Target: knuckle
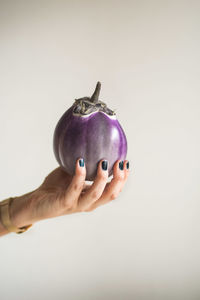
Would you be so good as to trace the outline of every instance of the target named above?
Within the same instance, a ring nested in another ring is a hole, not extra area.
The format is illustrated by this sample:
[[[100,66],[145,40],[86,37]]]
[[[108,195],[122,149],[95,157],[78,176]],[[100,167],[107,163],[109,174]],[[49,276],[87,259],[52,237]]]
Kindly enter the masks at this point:
[[[74,198],[72,199],[70,199],[64,198],[62,204],[63,208],[66,210],[71,210],[71,209],[75,207],[73,206],[77,203],[76,202]]]
[[[64,208],[67,210],[71,209],[73,205],[74,204],[68,201],[67,200],[64,204]]]
[[[101,172],[98,176],[98,178],[99,180],[104,182],[107,181],[108,176],[106,175],[108,174],[104,173]]]
[[[92,207],[89,208],[84,211],[86,212],[90,212],[94,210],[94,208]]]
[[[118,183],[122,183],[124,180],[124,176],[118,176],[116,179],[116,180]]]
[[[83,207],[79,207],[78,210],[80,212],[85,212],[85,209]]]
[[[91,195],[92,199],[98,199],[100,197],[100,193],[96,190],[94,191],[93,191]]]
[[[73,201],[70,206],[70,209],[75,210],[76,210],[78,205],[77,206],[77,201]]]
[[[110,197],[110,200],[113,200],[117,198],[118,194],[116,193],[112,193]]]
[[[82,188],[82,183],[80,182],[78,182],[74,184],[73,187],[74,191],[80,191]]]
[[[85,208],[87,207],[82,207],[82,209],[81,207],[79,211],[82,212],[90,212],[94,210],[94,208],[93,207],[89,207]]]

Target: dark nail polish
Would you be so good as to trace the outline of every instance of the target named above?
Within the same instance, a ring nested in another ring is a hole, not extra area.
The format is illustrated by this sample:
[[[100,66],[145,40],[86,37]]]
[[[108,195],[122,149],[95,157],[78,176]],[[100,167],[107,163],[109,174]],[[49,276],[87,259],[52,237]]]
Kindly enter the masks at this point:
[[[129,162],[126,163],[126,168],[129,169]]]
[[[108,164],[106,160],[105,159],[102,163],[102,169],[106,171],[108,167]]]
[[[122,160],[121,162],[120,160],[119,165],[120,170],[123,170],[124,164]]]
[[[79,159],[79,165],[80,167],[84,167],[84,159]]]

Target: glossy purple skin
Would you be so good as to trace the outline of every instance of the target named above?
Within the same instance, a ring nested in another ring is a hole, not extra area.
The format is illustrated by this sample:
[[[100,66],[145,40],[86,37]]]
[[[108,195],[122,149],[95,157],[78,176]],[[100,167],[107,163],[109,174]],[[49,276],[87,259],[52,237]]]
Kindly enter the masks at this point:
[[[54,153],[57,160],[61,167],[70,175],[74,175],[75,171],[75,163],[78,158],[84,158],[86,169],[86,180],[93,181],[95,178],[97,170],[97,165],[100,160],[104,159],[108,160],[109,168],[109,176],[112,175],[112,168],[117,159],[123,160],[126,158],[127,150],[127,140],[124,132],[117,119],[112,119],[104,113],[100,112],[95,112],[87,117],[75,116],[72,114],[73,106],[65,112],[59,121],[54,131],[53,144]]]

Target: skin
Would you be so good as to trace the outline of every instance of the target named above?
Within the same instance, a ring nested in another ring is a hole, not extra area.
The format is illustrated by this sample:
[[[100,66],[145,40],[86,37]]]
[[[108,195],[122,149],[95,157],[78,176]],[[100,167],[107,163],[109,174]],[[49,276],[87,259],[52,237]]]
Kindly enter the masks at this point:
[[[122,190],[124,185],[127,180],[130,171],[126,167],[128,160],[124,161],[124,169],[120,171],[119,164],[119,160],[115,162],[113,169],[113,179],[108,183],[108,171],[103,170],[101,166],[103,161],[100,161],[98,165],[97,175],[94,181],[91,185],[87,184],[85,180],[86,174],[86,167],[79,167],[79,160],[77,160],[75,174],[74,176],[70,176],[59,167],[50,173],[45,179],[41,186],[32,192],[19,197],[15,197],[10,208],[10,217],[12,222],[15,226],[20,227],[46,219],[60,216],[80,212],[91,212],[100,206],[110,202],[116,198]],[[0,222],[0,236],[9,233]]]

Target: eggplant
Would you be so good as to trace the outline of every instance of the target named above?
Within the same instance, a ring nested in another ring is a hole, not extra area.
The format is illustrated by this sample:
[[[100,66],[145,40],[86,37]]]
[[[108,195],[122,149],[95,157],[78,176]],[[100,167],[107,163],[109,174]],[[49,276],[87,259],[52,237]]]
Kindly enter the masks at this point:
[[[99,100],[99,96],[101,87],[101,83],[97,82],[95,90],[92,96],[76,99],[72,106],[62,115],[55,128],[53,138],[53,150],[57,161],[64,171],[73,176],[75,172],[76,159],[83,158],[86,166],[86,180],[93,181],[96,175],[98,162],[103,159],[108,161],[108,173],[111,177],[113,166],[116,160],[125,160],[127,153],[127,140],[124,132],[116,117],[115,112],[107,107],[105,103]]]

